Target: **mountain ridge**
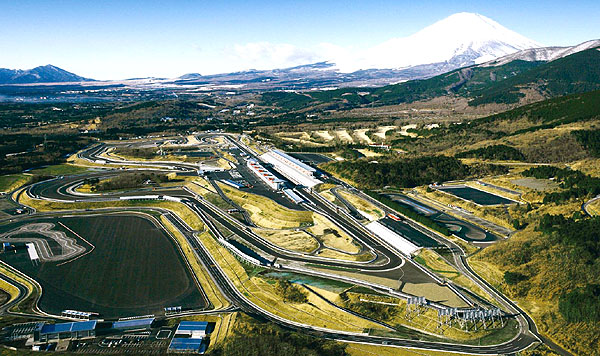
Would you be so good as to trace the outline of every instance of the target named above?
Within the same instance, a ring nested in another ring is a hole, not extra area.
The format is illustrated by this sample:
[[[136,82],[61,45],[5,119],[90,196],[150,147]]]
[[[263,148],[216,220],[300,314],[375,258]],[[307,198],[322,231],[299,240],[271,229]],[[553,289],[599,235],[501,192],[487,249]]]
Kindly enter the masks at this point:
[[[41,66],[26,70],[18,69],[12,69],[0,68],[0,84],[23,84],[46,83],[55,83],[78,82],[93,81],[93,79],[85,78],[50,64]]]

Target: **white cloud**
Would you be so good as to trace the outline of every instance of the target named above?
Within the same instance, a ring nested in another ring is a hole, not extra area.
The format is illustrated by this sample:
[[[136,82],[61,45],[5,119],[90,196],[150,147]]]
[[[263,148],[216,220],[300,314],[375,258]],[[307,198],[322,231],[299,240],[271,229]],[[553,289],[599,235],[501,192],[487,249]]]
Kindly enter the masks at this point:
[[[427,64],[446,61],[457,55],[475,51],[480,58],[474,58],[479,62],[511,53],[521,49],[536,47],[540,45],[520,35],[481,15],[468,13],[460,13],[448,17],[412,35],[402,38],[392,38],[365,48],[345,47],[329,43],[322,43],[312,48],[305,48],[285,43],[258,42],[234,45],[225,51],[234,67],[248,69],[264,69],[283,68],[329,60],[342,72],[352,72],[360,69],[381,68],[399,68],[422,64]]]
[[[257,42],[241,45],[237,44],[230,48],[226,49],[226,53],[234,60],[238,61],[245,69],[263,69],[282,68],[317,62],[323,60],[323,56],[314,50],[299,47],[294,45],[283,43]]]

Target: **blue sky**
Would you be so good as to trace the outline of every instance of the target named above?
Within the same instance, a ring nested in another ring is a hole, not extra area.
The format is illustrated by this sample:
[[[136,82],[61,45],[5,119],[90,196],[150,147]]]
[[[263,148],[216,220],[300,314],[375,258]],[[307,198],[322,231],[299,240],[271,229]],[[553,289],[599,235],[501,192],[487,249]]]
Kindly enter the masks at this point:
[[[306,0],[302,1],[150,1],[90,1],[86,0],[70,1],[18,1],[0,0],[0,67],[25,69],[46,64],[53,64],[81,75],[98,79],[117,79],[147,76],[173,77],[192,72],[206,74],[291,64],[290,58],[297,62],[316,60],[313,49],[325,43],[348,48],[365,48],[392,38],[408,36],[427,26],[456,12],[476,12],[493,19],[508,28],[545,45],[571,45],[595,38],[600,38],[600,1],[419,1],[323,1]]]

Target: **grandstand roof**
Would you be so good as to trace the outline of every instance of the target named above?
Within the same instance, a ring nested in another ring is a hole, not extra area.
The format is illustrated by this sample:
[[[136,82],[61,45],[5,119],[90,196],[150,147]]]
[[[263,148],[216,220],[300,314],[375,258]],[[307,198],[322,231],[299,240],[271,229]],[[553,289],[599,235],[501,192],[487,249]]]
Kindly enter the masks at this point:
[[[317,171],[316,170],[316,169],[293,157],[279,150],[275,149],[272,152],[289,161],[308,171],[313,172]]]

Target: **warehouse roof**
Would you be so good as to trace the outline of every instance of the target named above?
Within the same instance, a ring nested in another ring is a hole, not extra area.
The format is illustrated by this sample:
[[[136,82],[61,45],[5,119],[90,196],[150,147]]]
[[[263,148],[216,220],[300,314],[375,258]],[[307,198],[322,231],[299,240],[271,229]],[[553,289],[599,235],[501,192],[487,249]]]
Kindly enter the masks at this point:
[[[200,321],[181,321],[179,325],[177,330],[180,331],[197,331],[195,330],[201,331],[206,330],[208,326],[208,322]]]
[[[113,323],[113,328],[116,329],[137,328],[136,327],[142,328],[149,327],[154,322],[155,318],[146,318],[142,319],[133,319],[129,320],[117,321]]]
[[[182,351],[195,351],[200,353],[204,353],[207,345],[203,344],[203,339],[178,338],[173,338],[169,346],[169,350]]]
[[[308,171],[314,172],[317,170],[316,169],[293,157],[287,154],[286,153],[276,149],[275,148],[272,152],[289,161]]]
[[[97,323],[96,319],[92,321],[72,322],[68,323],[50,324],[44,324],[40,330],[40,334],[50,334],[66,332],[83,331],[90,331],[95,329]]]

